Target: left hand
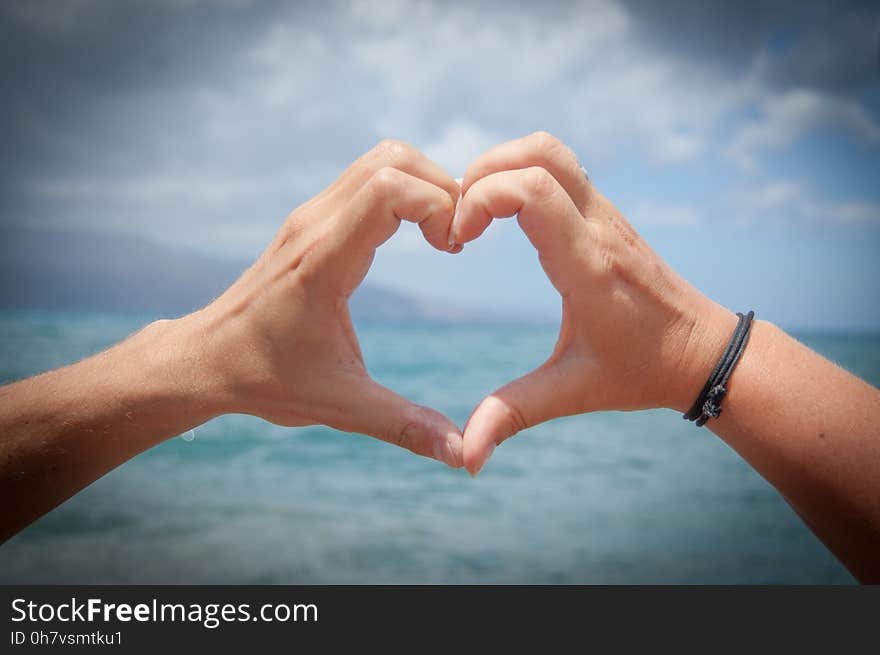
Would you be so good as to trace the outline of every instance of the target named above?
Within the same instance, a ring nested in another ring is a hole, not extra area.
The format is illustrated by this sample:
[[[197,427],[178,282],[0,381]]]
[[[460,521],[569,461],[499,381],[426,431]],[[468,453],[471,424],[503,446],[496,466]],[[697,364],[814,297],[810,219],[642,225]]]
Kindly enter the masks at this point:
[[[561,416],[599,410],[629,410],[664,406],[685,411],[696,396],[733,327],[735,315],[705,297],[679,276],[646,244],[619,211],[590,184],[572,152],[551,135],[539,133],[492,148],[469,166],[462,185],[462,195],[451,232],[456,243],[465,243],[478,237],[495,217],[517,216],[518,223],[537,250],[542,267],[562,298],[563,315],[559,338],[552,354],[542,366],[491,394],[474,410],[464,430],[464,465],[475,476],[499,443],[528,427]]]

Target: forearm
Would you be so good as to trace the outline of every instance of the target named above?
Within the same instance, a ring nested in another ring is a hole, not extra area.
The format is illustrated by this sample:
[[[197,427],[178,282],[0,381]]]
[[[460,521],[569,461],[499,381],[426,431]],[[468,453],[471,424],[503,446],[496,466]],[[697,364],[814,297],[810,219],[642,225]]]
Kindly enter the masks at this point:
[[[0,540],[4,540],[126,460],[172,436],[186,431],[220,413],[216,383],[202,366],[200,355],[205,335],[199,334],[192,320],[157,321],[113,348],[75,364],[0,388],[0,496],[5,501],[0,527]]]
[[[816,354],[768,322],[757,321],[747,347],[730,380],[721,416],[708,422],[707,426],[740,454],[782,494],[815,533],[861,581],[880,582],[880,430],[875,423],[880,416],[880,391]],[[731,327],[725,319],[724,331]]]
[[[376,250],[398,229],[402,217],[418,223],[427,240],[441,251],[459,252],[449,249],[449,231],[460,186],[435,164],[406,144],[385,140],[350,167],[322,193],[292,212],[262,256],[228,289],[207,307],[182,319],[156,322],[117,346],[78,364],[0,388],[0,496],[4,504],[0,533],[1,542],[119,464],[164,440],[225,412],[252,414],[285,426],[321,424],[371,435],[455,467],[463,465],[461,431],[445,415],[415,404],[372,380],[367,374],[346,301],[365,276]]]
[[[670,407],[684,413],[690,408],[722,354],[738,320],[734,314],[706,298],[660,260],[621,213],[588,181],[571,149],[544,132],[493,148],[468,167],[453,228],[456,242],[465,243],[479,236],[493,218],[516,214],[519,224],[539,253],[540,263],[563,299],[561,332],[551,357],[537,369],[501,387],[481,402],[467,422],[464,438],[464,464],[473,475],[479,472],[497,445],[525,428],[557,417],[591,411]],[[860,579],[880,582],[880,432],[872,421],[880,417],[880,392],[807,349],[768,323],[756,322],[745,353],[728,382],[722,415],[706,424],[776,486],[823,541]]]

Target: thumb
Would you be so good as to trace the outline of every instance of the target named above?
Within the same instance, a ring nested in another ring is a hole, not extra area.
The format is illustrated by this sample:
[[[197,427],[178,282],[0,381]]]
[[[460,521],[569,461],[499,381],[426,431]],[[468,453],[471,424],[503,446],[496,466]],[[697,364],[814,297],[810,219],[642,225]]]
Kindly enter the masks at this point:
[[[348,397],[352,400],[348,405],[344,429],[359,432],[402,447],[417,454],[438,460],[454,468],[462,467],[462,436],[458,427],[448,418],[435,410],[414,403],[367,377],[367,381]]]
[[[463,444],[463,464],[472,476],[476,476],[499,444],[524,429],[570,412],[559,404],[560,394],[566,388],[563,372],[558,365],[548,363],[506,385],[484,399],[473,412],[464,429]]]

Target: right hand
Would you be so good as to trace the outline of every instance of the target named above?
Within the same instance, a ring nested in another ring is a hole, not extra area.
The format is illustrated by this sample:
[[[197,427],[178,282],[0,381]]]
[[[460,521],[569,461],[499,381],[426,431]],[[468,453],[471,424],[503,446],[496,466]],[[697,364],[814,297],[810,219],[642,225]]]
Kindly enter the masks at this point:
[[[537,369],[495,391],[475,408],[464,430],[464,466],[475,476],[498,445],[521,430],[556,417],[598,410],[628,410],[667,406],[684,412],[694,400],[736,323],[736,316],[705,297],[673,271],[652,251],[618,210],[589,183],[572,151],[547,133],[539,133],[495,147],[474,161],[465,173],[461,199],[452,230],[453,242],[462,244],[477,238],[495,217],[517,216],[519,224],[538,252],[541,265],[562,298],[563,315],[559,339],[549,359]]]
[[[230,412],[253,414],[282,425],[297,426],[319,423],[350,432],[364,433],[459,468],[462,463],[462,436],[455,424],[436,411],[415,404],[374,381],[367,372],[349,314],[348,299],[369,270],[376,248],[393,235],[403,218],[418,223],[427,241],[440,250],[456,252],[462,248],[449,249],[449,229],[459,191],[458,183],[414,148],[400,142],[384,141],[349,167],[338,180],[316,197],[293,211],[263,255],[224,293],[204,309],[180,320],[194,330],[201,378],[213,380],[218,414]]]

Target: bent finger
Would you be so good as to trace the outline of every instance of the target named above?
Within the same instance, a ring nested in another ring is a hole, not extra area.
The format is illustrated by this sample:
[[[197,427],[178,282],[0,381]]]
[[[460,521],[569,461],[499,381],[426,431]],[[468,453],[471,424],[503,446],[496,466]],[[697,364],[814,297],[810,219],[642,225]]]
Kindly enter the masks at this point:
[[[517,215],[519,224],[540,255],[542,264],[557,289],[564,293],[567,286],[565,270],[573,262],[589,253],[595,241],[594,227],[579,212],[555,178],[542,168],[533,167],[525,169],[495,173],[476,181],[467,191],[459,203],[451,230],[456,243],[466,243],[478,237],[494,218]]]
[[[535,167],[540,167],[548,171],[559,183],[569,196],[580,213],[585,214],[591,198],[591,186],[578,159],[569,147],[548,132],[536,132],[530,135],[495,146],[472,162],[466,171],[461,190],[466,193],[470,186],[480,179],[497,172]]]
[[[412,145],[401,141],[390,139],[384,139],[350,165],[325,192],[344,201],[353,196],[379,171],[384,168],[394,168],[435,185],[447,192],[454,203],[460,195],[460,186],[447,172]]]
[[[454,209],[453,200],[444,189],[394,168],[386,167],[378,171],[360,189],[337,217],[331,231],[331,239],[334,248],[340,252],[355,253],[370,253],[393,235],[398,229],[401,219],[418,223],[429,243],[437,249],[448,250],[449,230]]]

